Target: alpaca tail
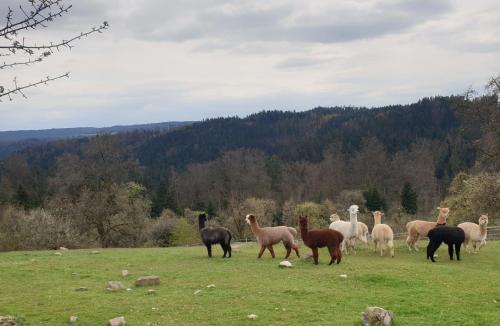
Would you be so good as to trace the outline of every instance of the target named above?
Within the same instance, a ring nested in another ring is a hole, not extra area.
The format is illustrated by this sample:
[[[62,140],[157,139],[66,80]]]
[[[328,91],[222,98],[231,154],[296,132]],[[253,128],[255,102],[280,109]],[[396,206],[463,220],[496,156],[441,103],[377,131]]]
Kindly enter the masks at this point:
[[[297,233],[298,234],[296,229],[292,227],[288,227],[288,228],[290,232],[293,236],[295,238],[297,237]]]

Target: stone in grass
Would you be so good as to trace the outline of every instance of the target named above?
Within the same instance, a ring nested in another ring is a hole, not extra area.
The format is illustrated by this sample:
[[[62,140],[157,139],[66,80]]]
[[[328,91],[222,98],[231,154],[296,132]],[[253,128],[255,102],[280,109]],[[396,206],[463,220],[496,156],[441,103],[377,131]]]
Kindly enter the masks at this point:
[[[106,289],[110,291],[114,291],[119,290],[126,289],[126,288],[121,282],[117,281],[109,281],[107,284],[107,285]]]
[[[307,252],[309,253],[305,253],[303,256],[303,259],[306,260],[312,259],[313,257],[313,256],[312,252]]]
[[[121,273],[123,277],[125,277],[129,275],[129,271],[127,270],[122,270],[122,272]]]
[[[77,321],[77,317],[75,316],[70,316],[69,319],[70,324],[71,323],[75,323]]]
[[[100,254],[100,252],[96,250],[92,251],[91,250],[90,254]]]
[[[156,294],[156,293],[155,289],[148,289],[147,294],[152,295]]]
[[[111,319],[111,320],[108,321],[108,325],[111,326],[122,326],[126,325],[126,322],[124,317],[122,316]]]
[[[86,287],[78,287],[80,288],[76,288],[75,291],[81,292],[88,291],[88,288]]]
[[[135,285],[138,286],[160,285],[160,278],[157,276],[144,276],[139,278],[135,281]]]
[[[258,318],[259,317],[255,314],[251,314],[247,315],[247,318],[251,320],[254,320]]]
[[[65,247],[59,247],[59,250],[65,251],[69,249]]]
[[[374,326],[376,325],[389,326],[393,325],[393,312],[379,307],[367,307],[363,313],[363,317],[362,321],[364,326]]]
[[[215,288],[215,284],[209,284],[208,286],[207,284],[207,288]]]
[[[16,326],[17,324],[16,318],[11,316],[0,316],[0,326]]]
[[[60,256],[63,254],[60,252],[55,252],[54,255]]]
[[[291,268],[293,266],[289,261],[285,260],[286,261],[282,261],[279,263],[279,267],[286,268]]]

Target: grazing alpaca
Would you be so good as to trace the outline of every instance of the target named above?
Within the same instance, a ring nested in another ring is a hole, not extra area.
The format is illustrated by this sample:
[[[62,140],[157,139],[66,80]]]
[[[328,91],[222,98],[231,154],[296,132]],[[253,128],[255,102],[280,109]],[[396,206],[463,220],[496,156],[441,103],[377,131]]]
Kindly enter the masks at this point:
[[[487,233],[488,217],[487,215],[480,215],[478,222],[479,224],[469,222],[465,222],[457,225],[464,230],[465,234],[465,240],[464,244],[467,251],[470,253],[470,245],[472,244],[475,253],[477,253],[482,246],[484,246],[486,242]]]
[[[358,228],[357,215],[359,211],[359,207],[356,205],[351,205],[348,211],[350,215],[350,220],[349,222],[338,220],[331,223],[329,227],[330,229],[338,231],[344,236],[344,240],[341,246],[341,250],[347,252],[350,247],[354,253],[354,244],[355,240],[358,235]]]
[[[258,242],[261,248],[257,258],[261,258],[266,248],[270,251],[272,258],[275,258],[275,254],[273,249],[273,245],[278,243],[282,241],[287,251],[285,259],[289,257],[292,249],[295,251],[297,256],[300,257],[299,255],[298,246],[294,242],[294,238],[297,234],[295,228],[283,226],[269,227],[265,227],[261,228],[258,224],[255,216],[251,214],[248,214],[245,220],[249,225]]]
[[[416,220],[408,222],[406,226],[408,232],[408,236],[406,242],[409,250],[411,251],[413,250],[418,251],[417,242],[420,238],[427,236],[428,232],[432,229],[438,225],[446,225],[446,220],[449,214],[449,208],[442,208],[438,207],[439,213],[437,220],[437,222],[433,222],[420,220]]]
[[[363,245],[366,250],[368,243],[368,228],[366,224],[358,221],[357,234],[356,238],[360,240],[363,244]],[[338,214],[335,213],[330,216],[330,221],[333,222],[341,221],[344,224],[348,224],[350,227],[350,222],[345,222],[340,220],[340,218]],[[350,248],[350,249],[354,250],[355,243],[355,239],[351,241],[347,240],[346,241],[346,247]],[[334,223],[330,223],[330,229],[335,229],[339,231]]]
[[[458,227],[452,226],[439,226],[432,229],[428,232],[429,242],[427,249],[427,259],[431,259],[435,263],[434,254],[441,244],[443,242],[448,245],[448,252],[451,260],[453,260],[453,246],[455,246],[455,251],[457,260],[460,260],[460,248],[465,239],[465,234],[464,230]]]
[[[207,249],[209,257],[212,257],[212,253],[211,246],[214,244],[220,244],[224,253],[223,258],[226,258],[226,254],[228,254],[228,258],[230,258],[232,249],[230,244],[232,236],[229,230],[223,227],[218,227],[204,226],[207,219],[206,214],[200,214],[198,218],[199,220],[199,230],[201,238]]]
[[[327,247],[329,251],[331,258],[329,265],[333,264],[336,260],[338,265],[342,257],[342,253],[340,249],[341,244],[344,239],[343,235],[339,231],[327,229],[308,230],[308,224],[307,217],[299,216],[299,222],[302,239],[305,245],[312,249],[313,256],[314,262],[317,266],[318,262],[318,248]]]
[[[380,255],[383,256],[385,248],[388,248],[392,257],[394,257],[394,248],[393,235],[393,231],[389,225],[385,224],[381,224],[381,219],[384,214],[379,211],[373,211],[374,222],[374,226],[371,235],[375,246],[375,250],[380,249]]]

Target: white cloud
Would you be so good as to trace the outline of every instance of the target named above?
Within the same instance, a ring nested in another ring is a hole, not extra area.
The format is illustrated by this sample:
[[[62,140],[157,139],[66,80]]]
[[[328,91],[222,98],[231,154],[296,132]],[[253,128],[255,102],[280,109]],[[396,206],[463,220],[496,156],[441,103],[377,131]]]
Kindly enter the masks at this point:
[[[264,109],[303,110],[318,106],[351,105],[372,106],[413,102],[424,96],[445,95],[464,91],[470,84],[480,89],[488,78],[500,72],[500,26],[497,22],[500,12],[500,6],[495,0],[483,0],[474,2],[417,0],[401,1],[277,1],[171,0],[89,0],[75,2],[72,13],[40,32],[29,32],[28,40],[62,39],[107,20],[112,27],[104,33],[79,41],[74,49],[62,52],[33,67],[1,71],[0,84],[7,84],[16,74],[22,82],[37,80],[41,77],[71,71],[71,77],[40,88],[27,91],[28,100],[18,97],[12,102],[0,102],[0,130],[80,126],[98,126],[179,120],[195,120],[216,116],[244,115]]]

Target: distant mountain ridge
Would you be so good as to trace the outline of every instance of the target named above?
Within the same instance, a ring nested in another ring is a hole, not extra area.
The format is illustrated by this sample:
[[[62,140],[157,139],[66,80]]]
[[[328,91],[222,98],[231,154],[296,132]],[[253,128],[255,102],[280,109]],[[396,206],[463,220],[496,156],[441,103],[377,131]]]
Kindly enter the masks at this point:
[[[0,158],[6,157],[10,154],[21,150],[31,146],[40,144],[48,141],[73,138],[91,137],[100,134],[114,134],[142,130],[148,131],[155,130],[166,130],[184,126],[194,123],[191,121],[168,121],[170,122],[130,125],[119,125],[108,127],[103,127],[99,128],[95,127],[56,128],[51,129],[33,130],[0,131]]]
[[[111,134],[139,130],[169,129],[186,125],[191,124],[191,121],[170,121],[170,122],[130,125],[119,125],[108,127],[103,127],[99,128],[95,127],[56,128],[49,129],[33,130],[0,131],[0,142],[9,142],[30,139],[48,140],[79,137],[88,137],[100,134]]]

